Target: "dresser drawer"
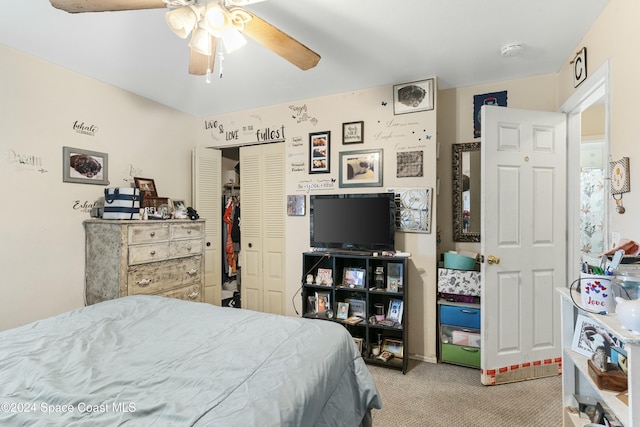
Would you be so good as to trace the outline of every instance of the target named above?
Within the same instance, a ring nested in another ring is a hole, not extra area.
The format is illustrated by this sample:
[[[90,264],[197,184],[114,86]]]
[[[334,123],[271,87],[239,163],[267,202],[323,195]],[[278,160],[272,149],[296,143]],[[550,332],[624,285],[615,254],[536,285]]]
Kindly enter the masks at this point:
[[[191,285],[183,288],[175,289],[158,295],[167,297],[190,301],[203,302],[202,287],[199,285]]]
[[[201,285],[203,278],[201,256],[197,256],[192,258],[170,260],[154,263],[137,265],[129,268],[128,275],[128,295],[145,294],[155,294],[191,284]]]
[[[169,246],[169,242],[132,246],[129,247],[129,265],[133,265],[158,261],[168,259],[170,253]]]
[[[481,310],[478,308],[463,306],[446,305],[442,304],[440,307],[440,323],[445,324],[480,329],[481,314]]]
[[[184,224],[173,224],[171,228],[171,239],[196,238],[202,238],[203,234],[203,228],[202,224],[198,223],[193,223],[186,220]]]
[[[128,244],[135,244],[150,243],[169,240],[170,232],[169,224],[162,224],[147,225],[132,225],[128,227]]]
[[[480,359],[481,353],[480,348],[464,346],[460,346],[452,344],[442,343],[441,348],[441,358],[443,362],[455,363],[458,364],[475,367],[480,367]]]
[[[170,258],[176,258],[188,256],[202,254],[202,239],[192,239],[190,240],[185,240],[171,241],[169,246],[169,250]]]

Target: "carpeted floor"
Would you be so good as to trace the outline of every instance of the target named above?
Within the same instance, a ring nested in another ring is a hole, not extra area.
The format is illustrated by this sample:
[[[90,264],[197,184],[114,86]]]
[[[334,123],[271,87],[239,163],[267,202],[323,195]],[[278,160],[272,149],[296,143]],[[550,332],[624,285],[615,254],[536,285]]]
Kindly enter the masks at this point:
[[[373,427],[486,427],[558,427],[562,425],[562,405],[561,376],[494,386],[485,386],[480,383],[480,370],[448,364],[421,363],[410,359],[408,372],[404,375],[399,371],[368,365],[382,398],[383,410],[373,410]]]

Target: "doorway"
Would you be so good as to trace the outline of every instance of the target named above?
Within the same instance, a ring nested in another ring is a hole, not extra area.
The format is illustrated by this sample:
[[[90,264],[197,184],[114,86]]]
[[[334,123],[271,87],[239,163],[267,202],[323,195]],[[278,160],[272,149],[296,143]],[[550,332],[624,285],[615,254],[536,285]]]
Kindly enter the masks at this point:
[[[610,124],[609,81],[609,64],[606,60],[591,76],[584,81],[567,101],[560,107],[560,111],[567,115],[567,230],[567,273],[566,282],[568,286],[579,274],[583,253],[580,242],[581,236],[581,197],[580,169],[583,136],[583,118],[589,118],[589,107],[598,106],[603,117],[602,132],[602,139],[607,160],[609,153],[609,128]],[[603,222],[607,230],[610,221],[608,213],[608,203],[605,203],[605,218]],[[610,247],[610,238],[607,231],[603,237],[605,247]]]
[[[239,222],[240,214],[239,147],[228,147],[221,149],[222,158],[221,163],[222,198],[220,206],[222,213],[222,222],[220,226],[222,230],[222,258],[218,261],[222,263],[221,293],[221,306],[241,308],[241,275],[240,252],[240,231]]]

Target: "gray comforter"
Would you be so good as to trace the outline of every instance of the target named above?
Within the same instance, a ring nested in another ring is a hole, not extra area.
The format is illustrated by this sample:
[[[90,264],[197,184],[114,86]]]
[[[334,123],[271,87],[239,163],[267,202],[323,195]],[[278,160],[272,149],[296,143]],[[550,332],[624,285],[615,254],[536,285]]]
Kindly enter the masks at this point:
[[[372,379],[350,336],[342,326],[331,322],[287,317],[152,296],[134,296],[100,303],[0,333],[0,425],[107,426],[357,426],[369,409],[381,407],[381,402]]]

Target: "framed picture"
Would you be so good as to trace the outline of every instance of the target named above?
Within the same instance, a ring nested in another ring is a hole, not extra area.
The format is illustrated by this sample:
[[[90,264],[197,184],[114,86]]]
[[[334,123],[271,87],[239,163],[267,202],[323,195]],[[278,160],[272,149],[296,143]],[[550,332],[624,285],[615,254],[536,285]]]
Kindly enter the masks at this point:
[[[316,284],[320,285],[324,285],[331,286],[333,282],[332,279],[332,271],[331,269],[323,268],[318,268],[316,278]]]
[[[383,149],[375,149],[373,150],[363,150],[343,152],[340,153],[339,188],[355,187],[381,187],[383,182]]]
[[[305,216],[306,195],[287,195],[287,215],[292,216]]]
[[[383,340],[382,349],[383,351],[387,351],[391,353],[396,357],[403,358],[403,341],[400,339],[386,338]]]
[[[572,350],[585,356],[591,358],[596,349],[601,346],[606,349],[608,358],[611,358],[611,348],[621,345],[620,339],[616,336],[610,333],[594,320],[582,314],[578,314],[575,325],[574,334],[572,342]]]
[[[182,200],[172,200],[174,211],[186,211],[187,209],[185,202]]]
[[[336,318],[341,319],[346,319],[350,316],[348,316],[349,312],[349,303],[343,302],[339,302],[338,305]]]
[[[366,318],[366,301],[359,299],[349,298],[345,300],[349,305],[349,316],[351,317]]]
[[[331,309],[330,294],[330,292],[326,291],[319,291],[315,293],[315,294],[317,302],[317,311],[318,313],[322,313],[326,311]]]
[[[396,85],[393,86],[393,102],[395,115],[430,110],[434,110],[434,78],[424,80]]]
[[[153,179],[146,178],[134,177],[134,181],[136,188],[138,188],[143,195],[144,198],[152,198],[157,197],[157,190]]]
[[[386,320],[388,320],[399,323],[402,323],[403,305],[403,301],[398,299],[392,299],[389,304],[389,308],[387,314]]]
[[[63,182],[103,185],[108,185],[108,154],[69,147],[63,147]]]
[[[360,288],[364,287],[365,277],[365,273],[366,273],[365,269],[349,267],[344,267],[344,273],[343,284],[344,286]]]
[[[342,130],[343,134],[343,138],[342,142],[344,145],[348,144],[352,144],[363,143],[364,123],[363,121],[358,121],[356,122],[343,123],[343,127]]]
[[[330,173],[330,131],[326,131],[324,132],[309,133],[310,155],[310,162],[309,173]]]
[[[307,312],[310,313],[314,314],[318,312],[317,301],[317,299],[315,295],[309,295],[307,299]]]
[[[356,346],[358,349],[359,354],[362,354],[364,345],[364,341],[362,338],[358,337],[353,337],[353,340],[356,345]]]

